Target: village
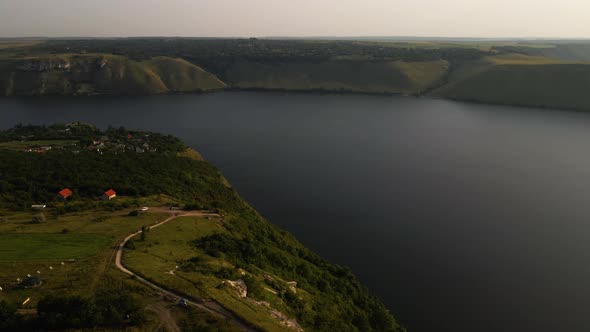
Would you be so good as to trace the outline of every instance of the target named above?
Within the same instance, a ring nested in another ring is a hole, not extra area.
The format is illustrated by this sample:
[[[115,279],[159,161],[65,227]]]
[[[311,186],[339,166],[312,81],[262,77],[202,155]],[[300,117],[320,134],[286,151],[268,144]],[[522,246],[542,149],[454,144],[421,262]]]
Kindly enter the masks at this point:
[[[154,152],[158,152],[157,148],[150,145],[149,134],[146,134],[134,136],[131,132],[123,136],[114,135],[115,132],[109,132],[110,135],[104,135],[91,139],[93,140],[67,141],[30,141],[32,142],[22,141],[25,146],[23,151],[33,153],[46,153],[55,150],[65,150],[74,153],[79,153],[82,151],[94,151],[99,153],[108,152],[133,152],[137,153]],[[65,131],[71,131],[68,127]]]

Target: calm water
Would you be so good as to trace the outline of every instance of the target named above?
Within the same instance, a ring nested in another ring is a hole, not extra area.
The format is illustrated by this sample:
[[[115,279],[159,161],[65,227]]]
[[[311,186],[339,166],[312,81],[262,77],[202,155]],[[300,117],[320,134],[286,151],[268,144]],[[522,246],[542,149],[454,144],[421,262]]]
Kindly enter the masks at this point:
[[[173,133],[203,153],[205,157],[222,170],[240,193],[271,221],[295,234],[303,243],[331,261],[349,266],[411,331],[590,331],[590,114],[465,104],[446,101],[397,97],[234,92],[205,95],[103,98],[0,99],[0,127],[6,128],[18,123],[48,123],[80,121]]]

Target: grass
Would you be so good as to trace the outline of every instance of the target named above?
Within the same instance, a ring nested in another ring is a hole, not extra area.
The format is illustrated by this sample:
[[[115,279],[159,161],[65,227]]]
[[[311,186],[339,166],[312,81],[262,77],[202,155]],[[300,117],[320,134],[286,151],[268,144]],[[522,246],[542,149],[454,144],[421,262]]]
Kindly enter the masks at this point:
[[[97,288],[109,288],[111,283],[122,284],[147,304],[148,321],[140,326],[126,328],[125,331],[154,331],[162,328],[160,318],[150,308],[157,307],[164,308],[170,311],[174,320],[187,326],[198,326],[210,328],[220,327],[225,331],[238,331],[231,324],[198,310],[187,310],[174,307],[173,303],[162,299],[153,293],[152,289],[136,281],[106,263],[112,263],[112,248],[122,237],[146,225],[158,223],[168,217],[167,213],[150,212],[134,217],[127,216],[129,210],[109,212],[99,210],[68,214],[55,218],[51,216],[51,210],[46,210],[47,222],[42,224],[30,224],[31,213],[23,212],[0,211],[0,215],[3,219],[0,223],[0,285],[3,289],[0,293],[0,300],[5,300],[11,303],[21,303],[29,297],[31,302],[21,308],[28,309],[35,308],[37,302],[46,295],[54,294],[76,294],[84,296],[91,296]],[[43,282],[42,286],[34,288],[14,288],[17,278],[24,279],[28,274],[37,275],[37,270]],[[132,198],[142,205],[154,206],[164,201],[168,202],[170,198],[163,196],[159,197]],[[149,266],[157,271],[161,263],[156,260],[151,260]],[[62,229],[69,229],[67,234],[62,233]],[[131,198],[119,197],[123,200]],[[175,252],[173,247],[168,248]]]
[[[200,153],[195,150],[191,148],[188,148],[187,150],[178,153],[178,156],[181,157],[187,158],[198,161],[204,161],[204,159]]]
[[[0,149],[21,150],[28,148],[34,148],[47,146],[54,147],[60,147],[77,144],[79,141],[71,140],[49,140],[45,141],[20,141],[4,142],[0,143]]]
[[[491,64],[502,65],[537,65],[560,64],[583,64],[583,62],[568,62],[557,59],[550,58],[538,56],[532,56],[520,54],[503,54],[501,55],[486,57],[485,61]]]
[[[165,85],[167,90],[174,92],[187,92],[213,90],[225,88],[226,84],[213,75],[205,71],[201,68],[182,59],[175,59],[167,57],[157,57],[141,63],[161,79]]]
[[[52,217],[51,210],[46,210],[47,222],[40,224],[31,224],[31,213],[0,211],[3,217],[0,223],[0,286],[6,290],[16,285],[16,278],[23,279],[28,274],[34,274],[39,270],[44,283],[42,287],[30,289],[16,289],[0,292],[0,299],[21,303],[25,297],[31,297],[31,306],[35,305],[39,299],[46,295],[65,292],[83,295],[91,295],[104,276],[110,274],[119,279],[124,276],[106,265],[112,254],[112,248],[122,237],[146,225],[157,223],[165,218],[168,214],[152,213],[142,214],[137,217],[127,217],[128,211],[111,212],[99,211],[89,211],[64,215],[58,218]],[[99,216],[107,217],[97,222]],[[61,233],[64,229],[68,229],[67,234]],[[49,266],[55,268],[50,271]],[[60,265],[63,260],[65,265]]]
[[[78,259],[91,256],[106,248],[111,241],[107,237],[90,234],[26,234],[22,233],[20,234],[4,234],[0,235],[0,262],[25,261],[56,260]]]
[[[41,43],[43,43],[43,41],[0,41],[0,49],[8,49],[19,48],[37,45]]]

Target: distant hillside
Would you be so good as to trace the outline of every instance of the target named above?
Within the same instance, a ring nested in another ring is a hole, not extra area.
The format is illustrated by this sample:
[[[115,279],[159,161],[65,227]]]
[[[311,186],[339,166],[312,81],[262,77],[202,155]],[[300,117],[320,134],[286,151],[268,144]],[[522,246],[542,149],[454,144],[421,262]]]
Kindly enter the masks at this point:
[[[590,43],[582,41],[551,41],[437,40],[291,40],[255,39],[126,38],[110,39],[22,41],[14,40],[0,45],[0,96],[63,95],[86,95],[99,94],[122,95],[212,91],[227,88],[253,90],[315,91],[388,94],[423,95],[475,102],[537,107],[590,110],[590,96],[585,92],[589,90]]]
[[[577,43],[573,44],[557,44],[552,47],[537,47],[515,46],[510,46],[496,47],[496,49],[504,53],[517,53],[535,56],[539,56],[558,59],[566,61],[590,61],[590,43]]]
[[[172,92],[183,92],[206,91],[224,88],[225,84],[213,75],[194,65],[182,60],[165,57],[158,57],[145,61],[134,61],[122,56],[100,54],[84,55],[65,55],[56,55],[0,59],[0,94],[7,95],[78,95],[101,94],[156,94]]]
[[[587,93],[590,89],[590,64],[581,62],[562,62],[558,60],[520,55],[503,55],[465,64],[455,70],[450,76],[447,84],[434,91],[432,95],[451,99],[509,105],[590,110],[590,97]]]
[[[226,69],[222,76],[234,87],[245,89],[296,90],[348,91],[353,92],[381,93],[418,94],[443,78],[448,69],[448,62],[443,60],[422,62],[385,61],[339,60],[330,60],[319,62],[289,62],[265,63],[250,61],[237,61]]]

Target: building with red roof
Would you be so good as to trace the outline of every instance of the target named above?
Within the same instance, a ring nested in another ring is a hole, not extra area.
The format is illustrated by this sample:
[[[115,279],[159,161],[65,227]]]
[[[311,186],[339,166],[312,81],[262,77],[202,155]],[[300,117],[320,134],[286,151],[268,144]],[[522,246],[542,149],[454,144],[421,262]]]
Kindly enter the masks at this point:
[[[116,192],[112,189],[110,189],[104,193],[103,198],[106,200],[111,200],[115,198],[116,196]]]
[[[73,194],[73,193],[69,188],[65,188],[58,193],[58,197],[64,200],[65,200]]]

